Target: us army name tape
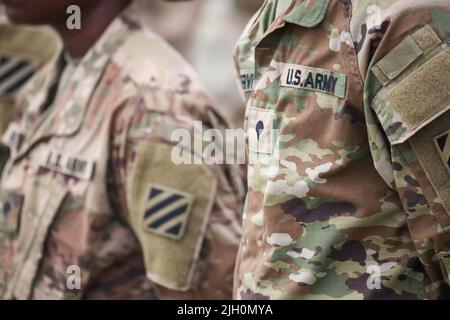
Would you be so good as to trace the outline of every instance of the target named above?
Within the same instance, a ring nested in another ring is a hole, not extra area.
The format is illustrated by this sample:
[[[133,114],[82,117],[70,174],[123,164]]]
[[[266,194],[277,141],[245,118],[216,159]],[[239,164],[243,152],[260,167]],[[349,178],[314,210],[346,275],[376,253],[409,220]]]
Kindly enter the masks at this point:
[[[297,88],[316,91],[336,96],[340,98],[345,98],[346,94],[347,76],[332,71],[304,66],[291,64],[286,64],[282,70],[281,79],[281,86],[286,87]]]

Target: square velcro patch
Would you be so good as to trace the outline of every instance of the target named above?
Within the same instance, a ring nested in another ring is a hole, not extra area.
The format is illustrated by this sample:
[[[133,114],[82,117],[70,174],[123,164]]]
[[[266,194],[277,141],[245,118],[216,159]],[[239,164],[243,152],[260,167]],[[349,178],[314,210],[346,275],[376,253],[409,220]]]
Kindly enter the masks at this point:
[[[143,221],[144,230],[172,239],[181,239],[184,235],[192,204],[193,196],[189,194],[174,189],[159,185],[151,185],[149,188],[148,197],[144,208]]]
[[[434,140],[439,153],[443,161],[445,166],[450,174],[450,130],[449,130],[444,133],[437,136]]]

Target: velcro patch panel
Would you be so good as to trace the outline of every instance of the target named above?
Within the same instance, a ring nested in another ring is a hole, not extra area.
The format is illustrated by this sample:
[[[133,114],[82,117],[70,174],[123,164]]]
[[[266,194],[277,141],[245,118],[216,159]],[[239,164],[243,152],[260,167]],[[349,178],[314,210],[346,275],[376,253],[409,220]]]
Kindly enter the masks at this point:
[[[374,74],[383,85],[384,86],[396,78],[421,56],[425,54],[430,50],[441,43],[441,40],[431,26],[427,25],[425,26],[403,40],[371,69]]]

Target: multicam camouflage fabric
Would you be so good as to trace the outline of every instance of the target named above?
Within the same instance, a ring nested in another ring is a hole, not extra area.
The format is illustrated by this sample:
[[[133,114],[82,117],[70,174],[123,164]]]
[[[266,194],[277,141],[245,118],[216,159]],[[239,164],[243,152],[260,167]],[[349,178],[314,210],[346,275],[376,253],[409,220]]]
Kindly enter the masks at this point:
[[[221,128],[226,126],[194,73],[184,60],[151,31],[142,29],[133,4],[113,21],[101,38],[77,65],[69,82],[61,94],[52,103],[63,62],[60,55],[35,76],[19,98],[17,118],[9,131],[13,133],[4,137],[12,153],[3,173],[1,184],[0,253],[0,295],[6,299],[28,299],[199,298],[231,298],[232,274],[240,230],[239,218],[242,189],[232,167],[176,165],[167,159],[173,144],[169,139],[173,128],[185,128],[192,132],[193,120],[203,121],[204,126]],[[146,220],[152,213],[165,214],[159,222],[178,222],[171,218],[181,211],[169,211],[169,205],[180,199],[183,204],[189,201],[191,207],[182,206],[183,235],[179,224],[169,229],[157,229],[154,224],[147,227]],[[159,206],[150,204],[158,193],[167,201],[159,202]],[[176,234],[177,240],[167,237]],[[73,277],[79,275],[79,282]]]
[[[327,0],[267,0],[249,24],[238,44],[235,59],[247,105],[246,119],[247,130],[270,131],[266,139],[273,149],[261,149],[250,140],[249,157],[256,159],[248,170],[248,194],[244,211],[244,230],[235,275],[235,297],[240,299],[450,299],[449,281],[450,223],[449,199],[450,169],[448,136],[450,103],[448,82],[450,57],[448,42],[450,35],[450,4],[448,0],[398,0],[386,1],[364,0],[331,1]]]

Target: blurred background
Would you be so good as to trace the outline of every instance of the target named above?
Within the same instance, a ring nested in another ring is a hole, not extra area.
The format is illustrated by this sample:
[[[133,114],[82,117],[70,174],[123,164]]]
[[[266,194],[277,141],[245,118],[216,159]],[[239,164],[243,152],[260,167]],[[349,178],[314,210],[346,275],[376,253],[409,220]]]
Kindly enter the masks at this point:
[[[160,34],[190,61],[200,75],[210,92],[216,100],[226,116],[234,127],[242,127],[244,116],[244,106],[237,88],[237,82],[233,64],[232,56],[235,44],[247,23],[263,2],[263,0],[198,0],[178,2],[167,2],[160,0],[139,0],[145,8],[148,26]]]

